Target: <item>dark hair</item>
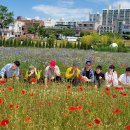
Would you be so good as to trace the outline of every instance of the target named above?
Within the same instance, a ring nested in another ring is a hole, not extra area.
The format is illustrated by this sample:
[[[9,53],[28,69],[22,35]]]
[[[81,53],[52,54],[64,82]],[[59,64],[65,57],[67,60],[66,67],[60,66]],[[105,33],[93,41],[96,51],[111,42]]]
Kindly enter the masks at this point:
[[[15,61],[14,63],[18,68],[20,66],[20,62],[19,61]]]
[[[128,72],[129,71],[130,73],[130,67],[128,67],[127,69],[126,67],[126,72]]]
[[[99,65],[95,68],[98,69],[102,70],[102,66]]]
[[[115,69],[115,66],[114,65],[110,65],[109,68],[110,69]]]

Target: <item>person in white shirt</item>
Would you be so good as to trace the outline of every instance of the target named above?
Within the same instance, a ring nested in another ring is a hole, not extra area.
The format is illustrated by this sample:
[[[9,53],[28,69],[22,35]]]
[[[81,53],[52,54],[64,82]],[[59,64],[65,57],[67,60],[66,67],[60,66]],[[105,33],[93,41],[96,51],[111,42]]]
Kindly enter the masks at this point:
[[[124,75],[123,73],[119,78],[118,81],[119,79],[119,84],[127,87],[127,86],[130,87],[130,67],[128,67],[127,69],[126,67],[126,71]]]
[[[46,67],[45,72],[45,81],[44,79],[45,83],[45,86],[48,87],[47,84],[48,80],[51,81],[61,81],[61,75],[59,67],[56,65],[56,61],[55,60],[51,60],[50,63],[50,65]]]
[[[117,72],[115,70],[115,66],[114,65],[110,65],[109,68],[108,73],[107,71],[105,75],[106,87],[111,87],[111,86],[115,87],[118,86],[118,79]]]

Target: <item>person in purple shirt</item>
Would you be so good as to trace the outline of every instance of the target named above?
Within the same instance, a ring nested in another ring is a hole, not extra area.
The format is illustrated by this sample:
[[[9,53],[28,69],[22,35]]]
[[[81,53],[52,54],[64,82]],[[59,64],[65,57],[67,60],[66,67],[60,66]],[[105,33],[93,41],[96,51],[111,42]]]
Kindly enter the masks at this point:
[[[16,77],[16,79],[19,79],[19,70],[20,62],[18,61],[13,62],[15,63],[10,63],[4,66],[0,71],[0,79],[6,78],[7,79],[11,78]]]

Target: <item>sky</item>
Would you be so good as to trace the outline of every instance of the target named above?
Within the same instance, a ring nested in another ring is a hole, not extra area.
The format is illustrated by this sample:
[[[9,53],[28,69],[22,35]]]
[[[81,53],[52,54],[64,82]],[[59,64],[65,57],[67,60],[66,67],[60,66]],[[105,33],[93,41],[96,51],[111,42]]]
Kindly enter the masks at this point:
[[[88,20],[89,13],[97,13],[97,12],[101,13],[103,8],[104,9],[105,9],[109,7],[110,4],[113,8],[117,8],[120,4],[122,7],[123,8],[130,8],[130,0],[0,0],[0,5],[3,5],[8,7],[9,11],[13,11],[15,17],[20,16],[27,18],[44,19],[42,20],[49,19],[59,19],[61,18],[68,19]]]

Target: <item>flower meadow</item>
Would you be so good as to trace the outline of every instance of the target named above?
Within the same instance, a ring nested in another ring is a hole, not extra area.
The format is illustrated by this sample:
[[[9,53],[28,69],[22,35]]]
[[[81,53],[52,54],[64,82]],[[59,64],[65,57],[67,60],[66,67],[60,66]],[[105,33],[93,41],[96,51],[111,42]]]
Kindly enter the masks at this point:
[[[124,73],[125,68],[130,65],[129,64],[130,59],[129,54],[123,53],[117,53],[97,52],[67,49],[45,49],[23,48],[0,48],[0,56],[1,58],[0,67],[15,60],[20,60],[21,64],[20,70],[21,72],[21,80],[19,81],[0,82],[0,130],[59,130],[130,130],[130,89],[126,87],[106,88],[103,85],[100,89],[95,89],[94,87],[87,84],[75,87],[70,84],[65,82],[61,83],[50,83],[49,88],[45,88],[43,83],[35,84],[29,84],[22,81],[24,74],[29,65],[35,65],[39,69],[43,70],[42,73],[44,73],[44,68],[49,62],[49,60],[53,58],[57,60],[57,64],[60,66],[63,77],[66,69],[69,66],[75,61],[79,62],[80,66],[82,68],[87,57],[91,57],[93,61],[93,70],[97,64],[103,65],[103,71],[106,71],[109,64],[114,64],[118,73]]]

